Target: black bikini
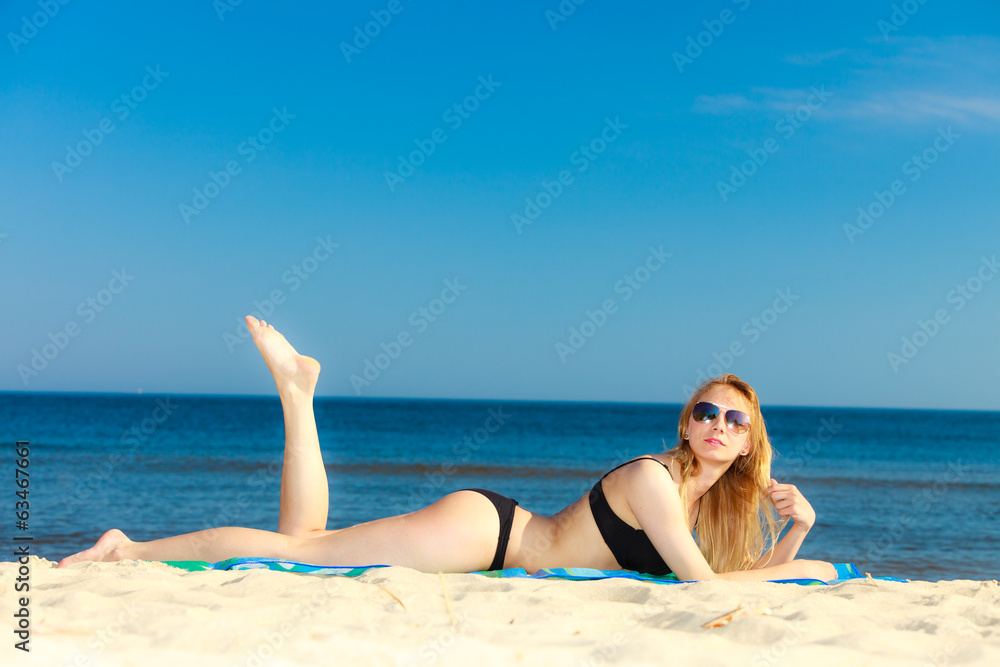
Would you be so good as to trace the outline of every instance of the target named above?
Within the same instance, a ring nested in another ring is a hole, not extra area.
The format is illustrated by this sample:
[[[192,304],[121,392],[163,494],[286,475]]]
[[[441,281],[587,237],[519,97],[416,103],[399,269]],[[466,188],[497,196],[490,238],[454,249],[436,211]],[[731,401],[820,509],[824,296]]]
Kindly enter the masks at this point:
[[[589,499],[594,519],[603,538],[619,565],[625,569],[656,575],[664,575],[672,573],[642,529],[634,529],[611,510],[603,491],[602,481],[608,474],[630,463],[646,458],[656,461],[669,470],[666,465],[654,458],[646,456],[629,461],[610,470],[593,487],[589,495]],[[471,488],[466,490],[476,491],[488,498],[496,508],[500,521],[500,526],[497,547],[493,560],[488,570],[502,570],[513,523],[514,509],[519,503],[515,500],[485,489]]]
[[[487,570],[502,570],[513,523],[514,508],[518,505],[517,501],[488,490],[476,488],[464,489],[480,493],[489,499],[494,505],[498,513],[500,521],[500,527],[497,547],[492,563]]]
[[[603,492],[602,480],[610,473],[632,462],[644,459],[655,460],[669,470],[667,465],[652,457],[639,457],[620,465],[609,471],[595,484],[589,495],[589,499],[594,519],[603,538],[619,565],[624,569],[655,575],[671,574],[671,570],[665,563],[643,530],[633,528],[613,512]]]

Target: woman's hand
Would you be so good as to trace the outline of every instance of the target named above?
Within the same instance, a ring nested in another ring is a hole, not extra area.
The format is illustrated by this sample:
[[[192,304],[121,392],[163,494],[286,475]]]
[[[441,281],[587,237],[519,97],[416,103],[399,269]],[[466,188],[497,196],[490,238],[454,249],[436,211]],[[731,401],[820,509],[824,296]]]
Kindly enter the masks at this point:
[[[773,477],[766,493],[778,512],[779,516],[792,519],[794,526],[807,531],[814,525],[816,517],[815,511],[796,486],[789,484],[779,484]]]
[[[792,563],[806,535],[814,524],[816,516],[815,512],[809,503],[793,484],[779,484],[772,478],[765,492],[781,517],[793,519],[793,526],[775,546],[758,560],[754,567],[761,568]],[[827,563],[816,565],[819,561],[802,561],[798,563],[812,563],[804,567],[815,569],[818,567],[819,577],[815,574],[795,576],[808,576],[826,580],[836,578],[835,568]]]

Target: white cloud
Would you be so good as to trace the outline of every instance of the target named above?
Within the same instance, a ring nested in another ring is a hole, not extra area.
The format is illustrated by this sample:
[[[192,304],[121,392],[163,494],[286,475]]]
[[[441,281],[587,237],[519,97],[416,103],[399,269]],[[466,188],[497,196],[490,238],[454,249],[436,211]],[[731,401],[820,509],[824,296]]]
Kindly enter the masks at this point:
[[[1000,81],[995,74],[1000,68],[1000,40],[993,37],[952,37],[914,37],[871,40],[865,46],[857,48],[840,48],[818,53],[793,54],[784,58],[791,66],[815,68],[817,81],[841,82],[827,85],[837,94],[815,116],[829,119],[878,119],[886,121],[913,122],[941,119],[963,122],[1000,122]],[[809,88],[799,89],[756,87],[747,92],[698,96],[692,108],[697,112],[719,115],[752,112],[790,112],[804,103],[810,92]]]
[[[693,107],[695,111],[717,115],[725,115],[733,113],[750,111],[767,112],[793,112],[799,108],[819,89],[824,95],[834,92],[827,86],[801,89],[789,89],[762,87],[752,88],[748,97],[740,94],[702,95],[695,99]]]
[[[880,116],[915,121],[930,117],[966,122],[982,119],[1000,122],[1000,97],[969,96],[964,97],[920,91],[900,91],[892,95],[884,95],[877,98],[850,101],[843,109],[836,110],[842,115],[865,116]]]
[[[694,105],[694,111],[716,115],[724,115],[732,112],[757,108],[756,104],[742,95],[736,94],[730,94],[728,95],[702,95],[695,98]]]
[[[851,55],[852,51],[846,48],[842,48],[822,53],[795,54],[786,56],[785,60],[790,63],[802,66],[813,66],[818,65],[828,60],[835,59],[847,55]]]

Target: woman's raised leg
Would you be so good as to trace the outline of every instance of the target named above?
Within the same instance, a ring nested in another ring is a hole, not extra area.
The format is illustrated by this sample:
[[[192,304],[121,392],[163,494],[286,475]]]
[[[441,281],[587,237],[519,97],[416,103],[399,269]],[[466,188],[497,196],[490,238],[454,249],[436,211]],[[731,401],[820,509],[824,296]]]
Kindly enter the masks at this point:
[[[248,329],[274,377],[283,408],[286,434],[278,532],[236,527],[220,527],[147,542],[134,542],[118,529],[107,531],[92,548],[61,560],[60,567],[79,561],[156,560],[204,560],[213,562],[239,556],[280,558],[322,565],[401,565],[428,572],[462,572],[487,568],[496,547],[499,519],[491,502],[480,494],[469,490],[455,492],[418,511],[331,531],[326,530],[329,496],[327,479],[321,456],[312,405],[313,395],[320,368],[315,360],[297,353],[283,336],[266,323],[247,316]]]
[[[321,454],[313,408],[313,397],[321,366],[316,360],[299,354],[284,337],[271,326],[248,315],[245,320],[252,337],[274,378],[284,414],[285,442],[280,495],[278,533],[294,536],[308,536],[325,530],[328,518],[329,492],[327,477]]]

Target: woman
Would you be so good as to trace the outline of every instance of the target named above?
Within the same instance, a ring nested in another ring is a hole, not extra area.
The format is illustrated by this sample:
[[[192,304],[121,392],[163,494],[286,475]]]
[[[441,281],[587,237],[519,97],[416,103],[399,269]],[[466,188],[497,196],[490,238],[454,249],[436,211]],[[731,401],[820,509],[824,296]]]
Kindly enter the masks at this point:
[[[755,391],[731,374],[700,386],[682,412],[679,425],[680,444],[669,452],[637,458],[607,473],[589,493],[554,516],[540,516],[493,492],[476,489],[459,490],[418,511],[327,531],[328,488],[311,402],[321,366],[313,359],[301,355],[271,326],[248,315],[247,326],[275,380],[283,409],[286,436],[277,533],[240,527],[217,528],[146,542],[133,542],[117,529],[110,530],[91,548],[60,561],[60,567],[79,561],[112,561],[124,559],[217,561],[240,556],[270,557],[323,565],[397,564],[426,572],[465,572],[504,568],[590,567],[676,574],[681,580],[758,580],[796,578],[835,579],[837,571],[827,562],[793,560],[816,515],[795,486],[778,484],[768,477],[772,455]],[[772,544],[776,528],[766,500],[795,524],[765,555],[765,529]],[[695,527],[701,547],[691,536]]]

